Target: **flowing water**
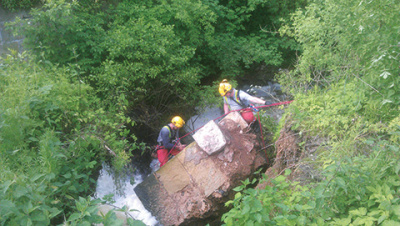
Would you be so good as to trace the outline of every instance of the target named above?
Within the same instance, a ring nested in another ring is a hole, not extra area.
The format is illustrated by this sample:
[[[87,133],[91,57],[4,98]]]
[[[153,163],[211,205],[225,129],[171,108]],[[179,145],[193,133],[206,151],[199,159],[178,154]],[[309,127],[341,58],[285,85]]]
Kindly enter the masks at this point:
[[[126,206],[130,209],[135,210],[128,213],[136,220],[140,220],[147,225],[152,226],[160,225],[156,219],[150,212],[146,210],[134,191],[134,188],[140,183],[141,183],[146,175],[143,175],[136,171],[131,175],[127,175],[122,178],[118,178],[118,182],[123,186],[117,186],[115,182],[115,176],[108,165],[103,164],[97,183],[95,198],[103,198],[107,195],[113,194],[113,201],[116,201],[111,205],[121,208]],[[156,171],[159,167],[158,160],[154,159],[150,165],[152,171]]]

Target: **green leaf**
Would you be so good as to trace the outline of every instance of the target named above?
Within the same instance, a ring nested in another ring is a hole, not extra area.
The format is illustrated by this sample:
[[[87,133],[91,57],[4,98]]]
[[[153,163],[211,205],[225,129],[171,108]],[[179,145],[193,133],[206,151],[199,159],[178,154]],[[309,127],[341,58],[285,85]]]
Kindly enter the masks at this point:
[[[82,216],[78,213],[75,213],[71,214],[71,215],[68,219],[68,221],[72,222],[75,221],[81,217]]]
[[[91,223],[88,221],[82,221],[84,222],[79,222],[79,225],[86,226],[91,226]]]
[[[13,195],[15,198],[19,198],[27,194],[28,192],[28,190],[24,187],[20,185],[17,185],[17,186]]]
[[[36,174],[29,179],[31,180],[29,181],[34,182],[44,176],[46,174]]]
[[[33,221],[39,222],[46,221],[47,218],[42,212],[36,211],[32,214],[31,215],[32,222]]]
[[[324,225],[325,224],[325,220],[323,218],[319,217],[317,219],[317,225]],[[351,220],[350,218],[347,224],[341,224],[344,225],[348,225],[351,221]]]
[[[307,218],[304,216],[299,216],[297,219],[298,224],[301,225],[306,225],[307,221]]]
[[[231,200],[230,200],[226,202],[225,205],[227,207],[232,204],[235,203]]]
[[[133,218],[127,218],[127,221],[128,225],[133,226],[145,226],[147,225],[142,222],[143,221],[135,220],[131,219]]]
[[[277,182],[281,182],[285,181],[286,177],[281,175],[275,178],[276,183]]]
[[[287,205],[280,203],[275,203],[276,206],[282,209],[282,211],[286,212],[289,211],[289,207]]]
[[[346,183],[343,178],[339,177],[338,177],[334,179],[336,180],[336,182],[340,188],[343,188],[347,194],[347,188]]]
[[[15,183],[15,181],[8,180],[4,182],[2,182],[4,183],[0,186],[4,188],[1,189],[3,190],[3,194],[5,194],[9,188],[11,184]]]
[[[239,192],[235,194],[235,199],[238,199],[242,197],[242,194]]]
[[[250,205],[249,207],[248,203],[245,203],[243,209],[242,208],[242,213],[240,214],[245,215],[250,211]]]
[[[78,211],[83,212],[85,209],[85,205],[82,200],[78,200],[80,201],[76,202],[76,206]]]
[[[393,204],[392,209],[395,215],[397,215],[400,219],[400,205],[394,205]]]
[[[56,216],[62,212],[63,211],[56,209],[58,208],[51,208],[50,211],[49,219],[50,217],[50,219]]]
[[[349,213],[353,216],[362,216],[366,215],[367,211],[367,209],[363,207],[360,208],[355,210],[349,211]]]
[[[383,222],[383,221],[387,219],[387,216],[385,215],[381,215],[378,219],[377,223],[379,224]]]
[[[241,186],[239,186],[234,188],[231,190],[238,192],[243,190],[243,187]]]
[[[29,226],[33,225],[33,223],[30,217],[29,219],[28,217],[26,225]]]
[[[351,217],[347,217],[349,218],[341,218],[343,219],[335,218],[334,220],[337,226],[338,225],[350,225],[351,221]]]
[[[259,223],[263,222],[262,221],[262,215],[258,213],[256,214],[255,215],[256,221]]]
[[[390,220],[386,220],[382,222],[382,226],[398,226],[399,222],[398,221]]]
[[[0,202],[0,213],[5,210],[10,210],[15,208],[16,207],[14,203],[14,202],[11,201],[6,199],[1,199]]]
[[[36,139],[38,138],[32,137],[27,138],[31,141],[32,141],[36,142],[40,140]]]
[[[258,199],[254,198],[251,202],[252,212],[257,212],[261,211],[263,207],[261,203]]]

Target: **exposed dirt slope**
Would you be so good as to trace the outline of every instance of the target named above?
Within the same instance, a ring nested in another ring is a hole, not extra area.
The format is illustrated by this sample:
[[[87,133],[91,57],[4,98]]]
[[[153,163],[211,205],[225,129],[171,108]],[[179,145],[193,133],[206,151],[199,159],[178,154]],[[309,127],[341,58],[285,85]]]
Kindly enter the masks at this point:
[[[291,175],[287,178],[298,181],[302,183],[307,183],[313,180],[319,180],[320,176],[319,171],[314,168],[314,162],[317,157],[317,149],[324,146],[325,140],[317,136],[310,137],[310,136],[301,135],[296,131],[292,130],[290,123],[286,122],[285,126],[281,129],[279,138],[275,144],[276,157],[272,166],[265,173],[268,178],[274,178],[282,173],[287,169],[291,169],[292,171]],[[257,188],[263,189],[268,185],[272,185],[267,182],[258,184]]]

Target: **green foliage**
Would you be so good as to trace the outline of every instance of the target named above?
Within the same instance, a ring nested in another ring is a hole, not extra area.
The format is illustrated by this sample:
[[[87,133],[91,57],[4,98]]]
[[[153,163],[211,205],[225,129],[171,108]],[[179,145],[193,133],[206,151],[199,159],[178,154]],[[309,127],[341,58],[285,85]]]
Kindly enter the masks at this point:
[[[42,0],[0,0],[0,6],[12,11],[14,10],[23,9],[30,9],[38,4],[42,2]]]
[[[218,5],[213,1],[204,1],[218,16],[215,25],[215,34],[212,40],[209,41],[209,48],[205,49],[205,53],[208,58],[214,58],[216,62],[215,67],[211,67],[210,73],[215,73],[215,71],[221,71],[223,77],[231,78],[239,75],[243,73],[243,68],[248,68],[251,64],[263,62],[268,65],[281,65],[284,60],[281,56],[285,56],[287,62],[291,58],[293,51],[298,49],[297,44],[291,39],[286,36],[281,35],[278,30],[285,20],[289,23],[290,13],[294,12],[296,8],[303,7],[307,1],[271,1],[267,0],[255,1],[233,1],[220,1]]]
[[[7,223],[11,225],[34,225],[39,224],[48,225],[51,219],[60,214],[61,210],[57,206],[50,203],[51,199],[48,199],[48,192],[52,193],[55,189],[48,189],[46,183],[47,177],[43,174],[33,174],[29,177],[28,177],[20,173],[18,177],[11,178],[15,175],[9,169],[5,168],[6,165],[2,164],[1,183],[2,185],[0,189],[0,216],[1,214],[0,222],[3,224]],[[9,179],[4,179],[4,176],[9,177]]]
[[[275,111],[270,109],[266,109],[264,110],[260,110],[259,114],[260,120],[262,127],[262,132],[265,139],[269,139],[267,141],[269,142],[274,141],[273,138],[274,134],[278,132],[278,122],[271,116],[266,113],[267,111],[271,112]]]
[[[293,71],[279,75],[279,81],[295,96],[295,101],[289,105],[284,118],[298,134],[322,138],[324,142],[315,153],[318,157],[312,164],[321,174],[321,180],[315,180],[309,184],[300,184],[281,175],[267,180],[272,185],[260,190],[238,188],[239,194],[226,205],[232,205],[232,209],[221,218],[226,225],[396,225],[400,223],[399,204],[400,200],[399,157],[400,150],[399,129],[400,81],[398,63],[399,52],[398,45],[399,35],[398,16],[400,4],[395,1],[343,1],[320,0],[311,2],[305,9],[299,10],[293,15],[293,24],[280,30],[294,37],[302,46],[303,53]],[[301,164],[311,164],[305,161]]]
[[[90,198],[84,199],[86,198],[79,197],[79,199],[75,201],[76,212],[70,215],[64,224],[69,225],[90,225],[94,223],[101,223],[101,216],[97,214],[98,210],[97,205],[101,203],[99,200],[91,200]]]
[[[215,80],[215,76],[221,75],[233,78],[239,75],[252,64],[259,63],[278,65],[283,62],[283,56],[298,48],[292,38],[285,37],[283,40],[276,31],[295,9],[303,6],[305,1],[282,1],[278,3],[271,1],[201,1],[184,0],[162,1],[121,1],[113,5],[103,1],[70,1],[59,0],[47,2],[42,10],[31,10],[32,18],[28,20],[16,20],[12,29],[25,37],[23,46],[32,50],[41,59],[62,65],[76,64],[80,72],[76,79],[85,81],[95,89],[98,95],[110,107],[122,97],[128,102],[126,111],[138,124],[153,128],[157,128],[176,112],[183,116],[192,114],[197,103],[206,97],[218,95],[216,89],[201,88],[202,82]]]
[[[390,140],[394,142],[400,143],[400,116],[394,119],[390,122],[388,127],[387,128],[387,132],[391,135]]]
[[[234,190],[239,192],[235,195],[235,199],[227,202],[227,206],[232,205],[232,209],[223,215],[222,219],[226,225],[346,225],[350,224],[361,225],[389,224],[395,222],[400,222],[400,214],[398,210],[400,202],[399,196],[400,180],[398,176],[400,147],[383,140],[377,139],[371,151],[370,156],[362,156],[327,162],[323,171],[324,180],[316,183],[301,186],[298,182],[287,181],[286,176],[290,175],[290,170],[285,171],[285,176],[281,175],[269,180],[272,185],[261,190],[255,189],[246,189],[247,182]]]
[[[129,141],[120,139],[129,135],[123,125],[131,122],[118,111],[123,109],[123,105],[115,105],[114,112],[105,112],[89,86],[80,82],[69,82],[76,77],[76,71],[71,68],[57,68],[48,62],[44,64],[38,64],[25,53],[9,56],[1,61],[0,72],[0,140],[0,181],[2,185],[0,189],[0,220],[1,224],[22,225],[41,225],[62,223],[64,216],[68,219],[72,213],[75,202],[81,196],[85,197],[91,194],[95,183],[94,176],[98,171],[102,161],[107,160],[105,144],[115,152],[114,165],[120,168],[129,160],[129,154],[125,151]],[[96,212],[93,206],[80,213],[80,217],[70,222],[98,221],[86,214],[88,210],[92,216]],[[140,145],[133,142],[129,147],[137,149]],[[93,204],[85,203],[87,208]],[[79,206],[78,211],[82,211]]]
[[[281,83],[294,93],[296,101],[292,103],[288,111],[293,121],[293,129],[328,137],[334,146],[342,146],[343,141],[347,144],[338,155],[351,151],[356,152],[351,146],[357,144],[362,137],[372,133],[388,132],[385,125],[398,117],[400,98],[400,81],[398,63],[399,50],[397,46],[399,30],[397,23],[397,15],[400,5],[383,1],[362,2],[354,1],[334,1],[327,0],[314,2],[305,9],[297,11],[293,16],[294,22],[292,27],[285,27],[284,31],[296,38],[302,45],[304,51],[295,69],[289,73],[282,73],[279,77]]]
[[[399,85],[400,81],[398,63],[399,52],[398,48],[399,30],[397,19],[400,5],[394,1],[332,1],[328,0],[324,1],[316,1],[308,6],[305,10],[296,12],[293,17],[294,21],[293,26],[282,30],[296,38],[302,45],[303,53],[295,70],[279,77],[282,84],[296,93],[308,90],[312,86],[329,87],[337,81],[342,80],[341,87],[334,87],[343,91],[360,92],[353,97],[361,97],[357,108],[370,119],[379,120],[391,119],[397,115],[397,107],[400,102]],[[385,113],[379,117],[375,114],[377,110]],[[348,100],[344,96],[341,101],[346,105]],[[351,98],[350,102],[356,102],[355,98]]]

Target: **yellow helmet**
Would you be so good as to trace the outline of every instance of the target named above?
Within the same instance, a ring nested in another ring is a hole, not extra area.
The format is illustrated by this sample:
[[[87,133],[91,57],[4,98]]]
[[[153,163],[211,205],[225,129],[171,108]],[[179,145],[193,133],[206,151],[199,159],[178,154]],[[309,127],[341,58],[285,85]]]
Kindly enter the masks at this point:
[[[220,92],[221,96],[225,96],[227,92],[229,92],[232,88],[231,83],[230,85],[226,79],[222,79],[224,80],[220,83],[219,88],[219,94]]]
[[[185,122],[180,116],[176,116],[172,118],[171,123],[173,123],[176,127],[181,128],[182,128],[185,123]]]

